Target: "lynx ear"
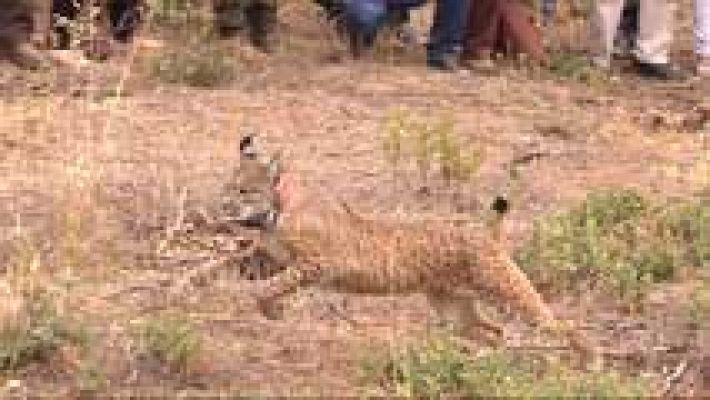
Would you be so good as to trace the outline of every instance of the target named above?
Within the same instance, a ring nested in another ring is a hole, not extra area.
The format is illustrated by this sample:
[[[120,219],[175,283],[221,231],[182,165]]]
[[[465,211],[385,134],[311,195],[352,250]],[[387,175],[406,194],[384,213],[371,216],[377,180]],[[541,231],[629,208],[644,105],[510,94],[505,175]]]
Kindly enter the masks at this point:
[[[239,145],[239,151],[241,156],[243,157],[252,159],[256,157],[255,140],[255,134],[247,134],[240,140]]]
[[[267,172],[268,176],[273,188],[279,185],[283,169],[281,158],[281,153],[277,152],[269,161],[267,165]]]
[[[295,174],[280,167],[276,179],[273,181],[276,205],[277,209],[283,212],[292,212],[300,207],[301,202],[300,195],[300,189]]]

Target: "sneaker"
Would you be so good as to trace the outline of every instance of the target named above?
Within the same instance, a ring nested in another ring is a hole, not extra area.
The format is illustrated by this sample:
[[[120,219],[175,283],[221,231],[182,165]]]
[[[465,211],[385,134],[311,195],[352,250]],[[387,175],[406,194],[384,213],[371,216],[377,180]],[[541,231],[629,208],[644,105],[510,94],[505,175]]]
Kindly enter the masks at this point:
[[[699,56],[697,61],[696,68],[696,76],[703,78],[710,78],[710,55],[706,56]]]
[[[687,76],[684,71],[669,63],[660,64],[637,61],[634,64],[639,75],[648,78],[657,79],[667,81],[683,80],[687,78]]]

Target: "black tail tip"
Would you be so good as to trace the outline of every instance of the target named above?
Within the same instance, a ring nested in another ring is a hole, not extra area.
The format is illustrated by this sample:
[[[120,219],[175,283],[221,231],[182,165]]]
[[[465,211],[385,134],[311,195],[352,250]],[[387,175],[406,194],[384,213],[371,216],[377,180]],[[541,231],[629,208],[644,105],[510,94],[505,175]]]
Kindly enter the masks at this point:
[[[510,209],[510,204],[508,200],[504,197],[502,196],[496,196],[496,197],[491,205],[491,209],[497,213],[499,215],[503,215],[507,213]]]

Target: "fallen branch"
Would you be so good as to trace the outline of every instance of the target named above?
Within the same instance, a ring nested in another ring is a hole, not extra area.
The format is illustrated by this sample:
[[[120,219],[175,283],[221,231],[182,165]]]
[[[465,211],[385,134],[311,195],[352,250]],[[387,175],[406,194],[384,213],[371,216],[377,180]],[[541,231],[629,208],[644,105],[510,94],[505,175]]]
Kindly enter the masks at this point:
[[[558,345],[557,346],[551,345],[521,345],[517,346],[506,346],[506,349],[517,351],[565,351],[570,349],[570,346]]]
[[[664,385],[659,397],[665,398],[670,392],[675,384],[681,379],[683,375],[687,370],[688,364],[687,360],[683,360],[674,370],[670,375],[666,377]]]
[[[226,256],[208,260],[208,261],[192,269],[187,273],[174,285],[173,285],[169,291],[169,295],[175,295],[184,292],[190,284],[196,281],[200,278],[211,274],[215,271],[223,266],[227,262],[232,259],[232,257]]]

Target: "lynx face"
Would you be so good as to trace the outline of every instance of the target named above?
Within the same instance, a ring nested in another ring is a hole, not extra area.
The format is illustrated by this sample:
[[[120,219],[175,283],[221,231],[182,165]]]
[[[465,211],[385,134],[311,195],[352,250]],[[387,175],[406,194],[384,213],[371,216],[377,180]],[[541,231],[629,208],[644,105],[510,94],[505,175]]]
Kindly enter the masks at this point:
[[[247,136],[240,142],[240,158],[239,163],[229,182],[224,188],[220,204],[220,211],[224,218],[236,223],[243,227],[268,230],[272,230],[277,223],[281,209],[281,203],[278,189],[280,182],[281,170],[277,159],[262,160],[258,156],[251,136]]]

